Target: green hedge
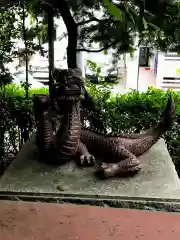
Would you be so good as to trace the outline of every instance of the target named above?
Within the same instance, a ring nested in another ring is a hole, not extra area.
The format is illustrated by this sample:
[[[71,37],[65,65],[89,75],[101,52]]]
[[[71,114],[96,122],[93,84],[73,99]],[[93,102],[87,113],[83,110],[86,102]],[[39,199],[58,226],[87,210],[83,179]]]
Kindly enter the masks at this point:
[[[13,84],[9,84],[5,86],[5,87],[5,92],[8,97],[14,97],[20,99],[24,99],[25,97],[25,90],[21,87],[19,85]],[[29,92],[29,94],[30,98],[31,98],[33,94],[38,94],[43,93],[47,94],[49,93],[49,89],[48,88],[32,89],[30,87]],[[3,91],[4,91],[4,90],[0,90]]]
[[[48,93],[48,89],[33,89],[29,90],[29,98],[27,101],[25,98],[25,93],[24,89],[14,84],[5,85],[5,89],[0,87],[0,119],[1,123],[0,128],[0,176],[6,168],[13,160],[12,156],[16,155],[24,143],[29,137],[35,127],[35,123],[33,114],[32,103],[32,95],[35,93]]]
[[[147,92],[143,93],[140,93],[136,91],[132,91],[124,94],[113,96],[109,88],[105,87],[97,86],[93,84],[87,83],[87,89],[90,94],[101,107],[104,121],[106,127],[112,129],[113,132],[139,132],[145,129],[149,128],[156,123],[159,116],[162,110],[166,103],[167,99],[167,92],[159,90],[153,88],[149,88]],[[180,93],[171,92],[174,100],[176,104],[177,112],[177,118],[175,123],[171,131],[170,131],[164,136],[167,143],[168,149],[171,155],[174,163],[180,177],[180,116]],[[28,101],[24,99],[25,93],[23,90],[12,85],[9,85],[6,89],[6,91],[8,98],[13,98],[16,103],[16,107],[25,111],[29,111],[32,115],[32,104],[31,97],[33,93],[48,93],[48,90],[40,89],[34,90],[30,90],[30,97]]]

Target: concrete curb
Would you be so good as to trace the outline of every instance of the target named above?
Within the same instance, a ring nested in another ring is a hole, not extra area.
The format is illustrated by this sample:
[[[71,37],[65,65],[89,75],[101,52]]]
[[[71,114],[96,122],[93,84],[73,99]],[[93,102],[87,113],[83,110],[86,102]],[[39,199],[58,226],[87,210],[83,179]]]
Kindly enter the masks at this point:
[[[135,209],[155,211],[176,212],[180,212],[180,200],[178,199],[143,198],[133,197],[135,198],[121,197],[116,196],[112,197],[96,195],[81,195],[69,194],[43,193],[17,192],[0,192],[0,200],[22,201],[29,202],[35,202],[63,204],[68,204],[87,205],[105,207],[122,208]]]

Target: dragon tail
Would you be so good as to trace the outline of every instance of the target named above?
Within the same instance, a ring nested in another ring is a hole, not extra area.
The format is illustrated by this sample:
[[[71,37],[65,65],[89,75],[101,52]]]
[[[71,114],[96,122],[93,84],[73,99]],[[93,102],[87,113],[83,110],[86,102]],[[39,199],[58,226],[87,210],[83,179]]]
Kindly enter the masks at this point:
[[[160,120],[156,126],[153,129],[154,134],[158,136],[156,137],[159,137],[167,131],[171,129],[172,125],[175,120],[176,116],[176,109],[175,104],[173,100],[171,95],[170,94],[166,105],[162,112]]]
[[[175,119],[176,115],[176,111],[174,101],[173,101],[171,96],[169,96],[167,103],[161,115],[160,120],[155,126],[146,132],[146,134],[142,134],[141,137],[134,139],[123,139],[123,145],[128,147],[131,142],[132,149],[130,150],[132,151],[133,148],[133,152],[136,156],[140,156],[155,144],[160,137],[167,131],[170,130]],[[141,146],[143,147],[138,147]]]

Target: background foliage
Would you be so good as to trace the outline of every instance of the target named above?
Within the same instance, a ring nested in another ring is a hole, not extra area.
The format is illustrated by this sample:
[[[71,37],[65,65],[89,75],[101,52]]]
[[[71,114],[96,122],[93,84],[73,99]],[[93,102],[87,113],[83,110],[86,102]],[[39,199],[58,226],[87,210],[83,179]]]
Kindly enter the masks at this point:
[[[102,111],[102,117],[105,125],[109,130],[117,133],[120,132],[140,132],[143,130],[147,129],[155,124],[167,100],[167,93],[163,91],[152,88],[149,88],[147,92],[141,93],[134,91],[120,95],[112,96],[109,86],[100,86],[87,82],[87,89],[90,94],[98,104],[100,104]],[[25,100],[25,93],[23,89],[10,84],[6,88],[5,94],[8,107],[1,104],[1,112],[5,112],[3,120],[6,132],[8,132],[10,136],[10,149],[6,150],[6,157],[5,161],[0,161],[4,168],[7,164],[7,153],[12,152],[10,153],[16,154],[23,143],[29,138],[29,132],[31,132],[35,129],[33,112],[32,107],[32,95],[35,93],[48,93],[48,89],[34,89],[30,90],[29,99]],[[180,98],[180,93],[172,92],[173,98],[176,104],[177,112],[177,118],[172,130],[166,133],[164,137],[166,141],[169,151],[179,175],[180,175]],[[6,139],[4,137],[1,147],[4,144]]]

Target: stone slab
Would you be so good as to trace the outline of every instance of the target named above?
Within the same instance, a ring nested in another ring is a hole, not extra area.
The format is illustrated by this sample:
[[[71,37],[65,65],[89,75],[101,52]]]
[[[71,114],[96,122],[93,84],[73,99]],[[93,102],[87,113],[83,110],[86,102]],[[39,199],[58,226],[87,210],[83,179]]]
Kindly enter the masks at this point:
[[[96,179],[94,175],[94,167],[81,169],[76,167],[73,163],[69,163],[63,166],[52,166],[41,163],[37,161],[37,150],[35,144],[33,144],[34,139],[32,137],[21,150],[16,159],[10,166],[0,180],[0,191],[25,192],[48,193],[64,193],[94,195],[115,196],[138,197],[169,198],[180,198],[180,182],[173,163],[166,147],[164,140],[160,139],[149,151],[140,157],[143,167],[141,171],[134,177],[123,179],[109,179],[104,181]]]

